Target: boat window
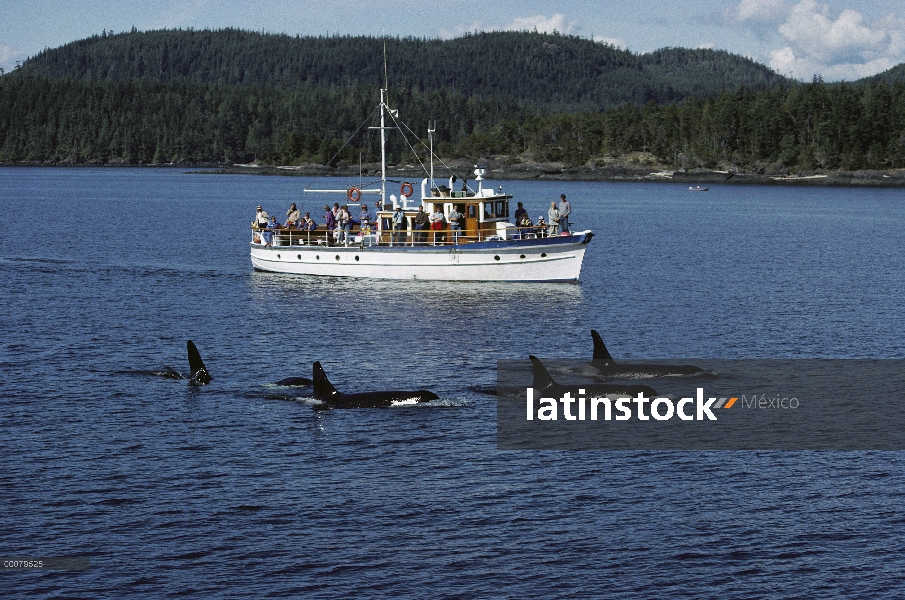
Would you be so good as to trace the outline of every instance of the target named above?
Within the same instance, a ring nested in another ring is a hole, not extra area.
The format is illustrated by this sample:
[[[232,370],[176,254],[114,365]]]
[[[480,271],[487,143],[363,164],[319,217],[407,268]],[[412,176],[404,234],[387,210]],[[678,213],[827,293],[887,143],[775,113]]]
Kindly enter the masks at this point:
[[[470,218],[476,218],[476,206],[474,205],[468,205],[467,208],[467,217]]]
[[[487,202],[489,203],[484,203],[484,215],[485,219],[488,218],[493,218],[493,206],[491,202]]]
[[[495,213],[498,218],[508,217],[508,203],[501,201],[496,201],[496,208]]]

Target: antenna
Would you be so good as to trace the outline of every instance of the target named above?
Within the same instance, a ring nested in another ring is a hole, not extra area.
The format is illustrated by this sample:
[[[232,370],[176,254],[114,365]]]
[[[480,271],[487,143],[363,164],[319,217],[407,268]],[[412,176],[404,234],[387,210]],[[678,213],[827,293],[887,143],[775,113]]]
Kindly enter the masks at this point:
[[[387,59],[386,40],[385,36],[383,41],[384,59],[384,65],[385,85],[385,89],[388,95],[388,80]],[[387,100],[388,102],[388,97]]]
[[[431,190],[435,186],[434,179],[434,166],[433,161],[434,157],[433,146],[433,135],[436,131],[436,120],[430,120],[428,124],[428,133],[430,148],[430,159],[431,163],[430,174],[430,182]]]

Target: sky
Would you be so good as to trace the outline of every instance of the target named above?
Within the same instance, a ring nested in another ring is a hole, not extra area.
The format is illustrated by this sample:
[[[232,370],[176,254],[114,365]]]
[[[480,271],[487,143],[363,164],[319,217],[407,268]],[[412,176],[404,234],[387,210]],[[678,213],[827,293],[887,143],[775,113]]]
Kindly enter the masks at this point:
[[[106,31],[151,30],[169,28],[218,29],[228,27],[294,35],[369,35],[449,39],[477,31],[524,30],[569,34],[612,44],[635,52],[649,52],[662,47],[712,48],[750,57],[784,75],[807,81],[818,74],[828,81],[851,80],[875,74],[905,62],[905,4],[900,0],[699,0],[695,2],[668,0],[543,0],[466,0],[425,2],[410,0],[317,0],[273,0],[265,2],[225,0],[0,0],[0,67],[6,71],[41,51]]]

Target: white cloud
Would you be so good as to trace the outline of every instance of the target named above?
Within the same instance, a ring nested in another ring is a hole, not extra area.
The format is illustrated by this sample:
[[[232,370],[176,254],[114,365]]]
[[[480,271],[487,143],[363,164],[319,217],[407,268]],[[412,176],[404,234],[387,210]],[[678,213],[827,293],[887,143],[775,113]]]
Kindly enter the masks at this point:
[[[473,21],[470,25],[460,24],[455,25],[449,28],[441,28],[438,32],[438,37],[442,39],[450,39],[463,36],[468,33],[472,33],[478,31],[494,30],[499,28],[487,28],[479,21]]]
[[[703,43],[696,46],[696,49],[707,49],[712,50],[716,47],[714,42],[706,42],[708,43]]]
[[[781,22],[784,16],[788,13],[789,7],[786,0],[742,0],[740,4],[725,11],[724,15],[729,22],[740,23],[759,24],[757,23],[771,24]]]
[[[625,40],[621,38],[612,38],[594,35],[592,38],[594,42],[607,44],[613,46],[617,48],[623,49],[627,48],[627,44]]]
[[[508,25],[504,29],[508,31],[532,31],[536,30],[542,33],[551,33],[554,31],[561,33],[570,33],[575,27],[575,22],[567,23],[564,15],[559,12],[550,17],[542,15],[516,18]]]
[[[0,44],[0,67],[6,72],[13,71],[16,62],[24,60],[26,57],[25,53],[10,47]]]
[[[448,39],[479,31],[537,31],[543,33],[551,33],[555,31],[561,33],[568,34],[576,29],[576,21],[568,22],[563,14],[557,13],[549,17],[541,15],[514,18],[508,25],[488,25],[476,20],[469,24],[460,23],[451,27],[441,28],[438,32],[438,36],[442,39]]]
[[[813,0],[803,0],[792,8],[784,22],[777,29],[787,45],[770,53],[770,66],[779,72],[801,79],[808,79],[814,74],[822,74],[827,80],[855,79],[885,70],[905,60],[905,22],[892,14],[872,24],[865,21],[861,13],[849,9],[843,10],[834,20],[828,6]]]

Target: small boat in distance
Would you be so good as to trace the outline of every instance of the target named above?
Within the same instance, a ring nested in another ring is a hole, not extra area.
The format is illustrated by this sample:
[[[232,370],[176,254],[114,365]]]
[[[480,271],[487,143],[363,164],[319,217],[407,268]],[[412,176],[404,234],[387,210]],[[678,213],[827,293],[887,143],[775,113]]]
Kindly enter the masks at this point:
[[[699,185],[696,186],[688,187],[689,191],[700,192],[704,192],[709,191],[709,187],[703,187],[703,188]]]
[[[311,231],[288,228],[262,230],[253,223],[250,251],[252,265],[256,270],[291,274],[389,279],[464,281],[575,282],[579,280],[585,251],[594,234],[590,230],[554,232],[542,226],[518,227],[509,221],[511,194],[484,184],[485,168],[475,166],[475,187],[469,187],[463,182],[460,190],[453,189],[459,180],[454,176],[437,186],[433,177],[433,152],[431,140],[431,170],[419,185],[403,181],[398,195],[387,195],[385,149],[387,129],[399,129],[398,111],[388,108],[385,99],[386,90],[381,90],[380,109],[380,130],[382,167],[380,185],[371,189],[353,187],[335,190],[305,190],[309,193],[342,194],[344,203],[351,207],[360,207],[363,194],[377,195],[374,228],[356,226],[339,237],[322,225]],[[442,228],[433,229],[424,225],[425,215],[442,215]],[[387,117],[398,127],[386,127]],[[420,191],[420,199],[409,198]],[[394,229],[394,220],[402,225]]]

